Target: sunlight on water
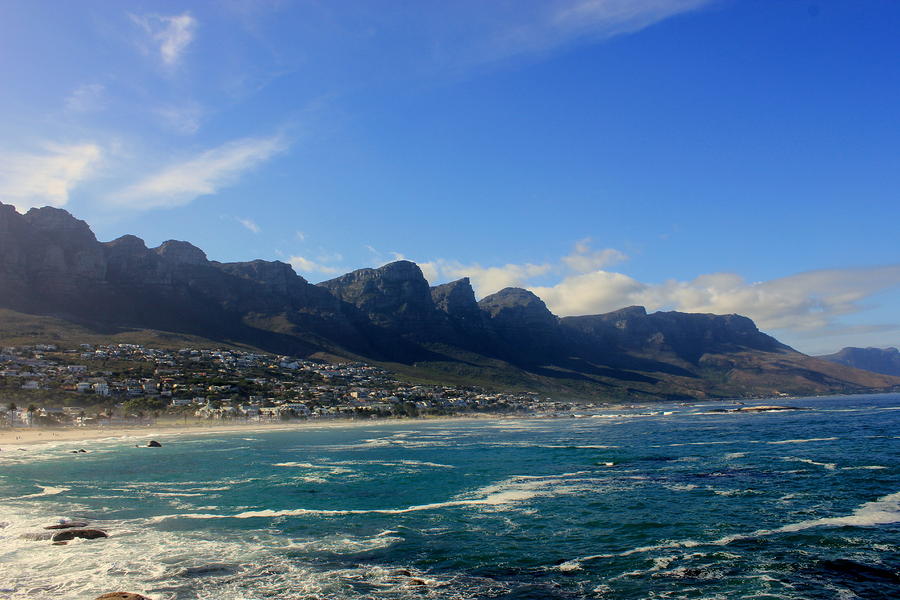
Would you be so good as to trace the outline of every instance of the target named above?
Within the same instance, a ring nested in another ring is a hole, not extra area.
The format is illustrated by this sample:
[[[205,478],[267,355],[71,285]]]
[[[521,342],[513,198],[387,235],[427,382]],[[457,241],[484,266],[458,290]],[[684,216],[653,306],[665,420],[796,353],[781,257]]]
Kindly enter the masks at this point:
[[[90,598],[119,588],[140,592],[154,599],[333,598],[888,598],[897,587],[900,522],[900,479],[895,432],[900,424],[897,395],[804,400],[807,410],[785,413],[742,414],[709,412],[706,407],[669,406],[594,415],[614,418],[380,423],[362,427],[229,434],[218,438],[169,437],[159,449],[136,448],[125,440],[93,441],[88,454],[72,455],[66,444],[50,444],[0,458],[0,599],[21,600],[43,597]],[[85,521],[110,537],[53,546],[44,527],[66,519]]]

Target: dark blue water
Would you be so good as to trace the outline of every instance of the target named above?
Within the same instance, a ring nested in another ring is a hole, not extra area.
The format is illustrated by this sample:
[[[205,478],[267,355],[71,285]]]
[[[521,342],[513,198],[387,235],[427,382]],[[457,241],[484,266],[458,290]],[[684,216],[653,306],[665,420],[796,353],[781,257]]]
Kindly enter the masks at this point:
[[[0,598],[88,598],[113,590],[138,591],[155,599],[348,598],[895,598],[900,596],[900,469],[898,465],[900,394],[795,400],[805,411],[745,414],[709,412],[710,406],[659,406],[601,412],[580,418],[381,423],[207,436],[160,438],[162,449],[134,448],[134,439],[85,442],[88,454],[70,455],[73,444],[58,444],[0,456],[0,592]],[[110,538],[59,545],[20,537],[60,518],[85,519],[109,532]]]

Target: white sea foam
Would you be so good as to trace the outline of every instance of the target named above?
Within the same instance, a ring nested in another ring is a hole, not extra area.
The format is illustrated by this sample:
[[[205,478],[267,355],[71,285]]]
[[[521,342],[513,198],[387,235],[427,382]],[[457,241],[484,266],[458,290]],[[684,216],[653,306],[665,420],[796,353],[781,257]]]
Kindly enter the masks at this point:
[[[0,549],[0,596],[6,600],[31,600],[48,597],[71,598],[93,598],[110,590],[123,589],[138,591],[154,600],[164,600],[183,597],[228,600],[264,597],[274,600],[292,600],[296,598],[357,598],[353,584],[376,587],[389,593],[389,597],[409,597],[410,581],[420,580],[427,584],[421,588],[429,590],[445,584],[412,568],[394,569],[369,564],[342,568],[317,567],[289,556],[303,547],[283,537],[262,532],[245,535],[222,533],[211,538],[195,532],[169,531],[164,535],[140,522],[103,522],[102,527],[110,531],[111,537],[101,540],[74,540],[66,546],[52,547],[43,542],[20,538],[19,534],[47,523],[47,516],[27,509],[18,513],[18,521],[5,530]],[[371,536],[334,534],[321,540],[308,540],[310,551],[350,554],[386,548],[401,538],[393,531],[383,531]]]
[[[675,491],[690,491],[696,489],[698,485],[692,484],[672,484],[664,486],[668,489]]]
[[[813,519],[794,524],[784,526],[773,531],[776,532],[794,532],[816,527],[841,527],[845,526],[868,527],[890,524],[900,522],[900,491],[862,505],[847,516]]]
[[[744,452],[732,452],[734,453],[729,453],[725,454],[724,458],[727,460],[732,460],[746,457],[748,453]]]
[[[398,542],[403,541],[402,537],[389,534],[397,532],[382,532],[374,536],[364,537],[349,535],[335,535],[301,542],[293,541],[288,548],[292,550],[305,551],[317,553],[326,552],[334,554],[354,554],[387,548]]]
[[[842,466],[842,470],[879,470],[886,469],[889,467],[878,465],[863,465],[865,466],[843,467]]]
[[[765,443],[772,445],[791,444],[811,443],[813,442],[830,441],[835,441],[839,439],[838,437],[829,437],[825,438],[819,438],[797,439],[793,439],[774,441],[769,441]]]
[[[594,479],[566,479],[588,472],[577,472],[558,475],[542,476],[516,476],[500,482],[480,488],[447,501],[410,506],[402,508],[368,509],[311,509],[303,508],[275,510],[271,509],[249,510],[234,514],[187,513],[152,517],[149,522],[159,522],[173,518],[194,519],[239,519],[305,516],[328,516],[374,514],[392,515],[457,507],[485,507],[489,509],[495,509],[523,503],[535,498],[575,494],[596,489],[598,481]]]
[[[8,498],[4,500],[19,500],[35,498],[60,494],[70,490],[70,488],[38,485],[37,487],[41,488],[41,491],[36,493],[28,494],[12,498]]]
[[[789,457],[780,457],[781,460],[788,462],[798,462],[808,464],[825,468],[827,470],[836,470],[836,463],[826,463],[814,461],[810,459],[803,458]]]
[[[621,557],[661,550],[680,548],[688,548],[706,545],[724,546],[738,540],[749,539],[783,533],[791,533],[819,527],[870,527],[900,523],[900,491],[863,504],[847,516],[812,519],[772,529],[761,529],[748,534],[736,534],[727,536],[708,542],[700,542],[692,540],[665,542],[655,545],[634,548],[623,552],[591,555],[570,560],[556,566],[557,570],[566,572],[579,570],[584,562]]]

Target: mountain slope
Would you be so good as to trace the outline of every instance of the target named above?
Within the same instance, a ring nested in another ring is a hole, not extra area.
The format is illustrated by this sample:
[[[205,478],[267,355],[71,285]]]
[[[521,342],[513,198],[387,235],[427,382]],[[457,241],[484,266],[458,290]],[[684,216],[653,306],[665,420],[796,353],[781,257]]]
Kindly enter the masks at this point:
[[[896,348],[866,348],[846,347],[834,354],[821,356],[817,358],[831,362],[886,375],[900,376],[900,351]]]
[[[57,208],[32,209],[23,215],[0,203],[0,306],[11,323],[28,322],[27,314],[46,317],[46,332],[67,322],[77,330],[112,335],[151,330],[154,336],[176,335],[297,355],[325,353],[382,363],[416,379],[522,388],[577,397],[636,398],[680,398],[741,395],[800,394],[888,389],[900,385],[900,379],[859,370],[804,356],[758,330],[751,320],[737,315],[706,315],[665,312],[649,314],[637,306],[602,315],[558,318],[530,291],[510,287],[477,301],[468,278],[430,288],[416,263],[401,260],[375,269],[361,269],[314,286],[279,261],[210,262],[203,251],[187,242],[170,240],[152,249],[130,234],[101,244],[86,223]]]

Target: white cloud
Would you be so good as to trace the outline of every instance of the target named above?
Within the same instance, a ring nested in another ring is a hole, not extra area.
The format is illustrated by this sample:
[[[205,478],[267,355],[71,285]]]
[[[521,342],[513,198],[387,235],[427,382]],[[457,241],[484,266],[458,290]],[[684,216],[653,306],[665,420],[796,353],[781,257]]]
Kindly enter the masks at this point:
[[[168,167],[143,179],[108,198],[110,203],[137,210],[182,206],[201,196],[214,194],[221,189],[236,182],[242,175],[286,149],[287,145],[279,135],[265,138],[246,138],[230,142]]]
[[[104,109],[107,103],[106,90],[104,85],[96,83],[84,84],[75,89],[66,99],[65,104],[66,110],[70,112],[94,112]]]
[[[250,219],[244,218],[236,217],[236,221],[253,233],[257,234],[260,233],[261,229],[257,223]]]
[[[465,264],[458,261],[441,259],[418,263],[429,282],[435,283],[465,277],[469,277],[476,295],[482,297],[496,292],[506,287],[521,287],[527,285],[533,279],[555,273],[573,271],[581,273],[626,260],[627,256],[622,252],[610,248],[599,250],[591,249],[591,238],[585,238],[575,243],[572,253],[561,258],[556,262],[514,264],[512,263],[500,266],[483,266],[477,263]]]
[[[193,40],[198,21],[187,12],[180,15],[170,16],[159,16],[155,15],[137,16],[132,15],[132,19],[145,30],[155,45],[164,64],[171,67],[177,64],[184,52]]]
[[[98,145],[90,143],[71,145],[47,144],[43,153],[0,153],[0,199],[14,205],[19,210],[26,210],[31,207],[47,205],[60,207],[68,203],[71,190],[90,176],[102,158],[103,152]]]
[[[628,257],[614,249],[592,250],[589,239],[576,242],[572,253],[556,261],[540,264],[511,264],[485,267],[479,264],[464,264],[458,261],[439,259],[418,264],[431,284],[469,276],[477,296],[482,297],[509,286],[525,287],[540,297],[554,314],[561,316],[601,314],[632,305],[643,305],[648,311],[673,310],[691,313],[737,314],[751,317],[761,329],[796,338],[823,338],[860,334],[858,327],[845,324],[843,317],[865,311],[867,301],[875,295],[900,287],[900,264],[872,267],[816,270],[762,282],[749,282],[735,273],[714,273],[701,275],[691,280],[670,280],[659,283],[645,283],[625,274],[601,268]],[[528,284],[537,278],[545,278],[554,274],[564,276],[556,284],[540,286]],[[897,325],[879,327],[883,331]]]
[[[751,317],[761,329],[815,332],[823,332],[836,326],[840,317],[865,310],[863,302],[872,295],[900,285],[900,264],[880,267],[821,270],[807,272],[763,282],[750,283],[732,272],[702,275],[690,281],[671,280],[658,284],[646,284],[620,273],[601,271],[570,276],[553,286],[529,288],[541,297],[553,312],[562,316],[605,313],[628,305],[643,305],[649,310],[676,310],[695,313],[739,314]]]
[[[306,235],[305,233],[301,231],[297,231],[295,234],[296,239],[302,242],[306,240]]]
[[[288,261],[297,272],[304,273],[318,273],[334,275],[335,274],[340,274],[343,270],[326,265],[306,258],[301,256],[291,256]]]
[[[480,297],[493,293],[507,287],[516,287],[524,285],[528,280],[551,272],[554,267],[550,264],[508,264],[501,266],[484,267],[476,263],[465,265],[459,261],[438,260],[418,264],[427,278],[433,284],[441,280],[452,280],[464,277],[469,277],[476,295]]]
[[[575,243],[574,251],[569,255],[562,258],[562,262],[570,269],[580,273],[584,273],[604,268],[613,264],[625,261],[628,256],[618,250],[610,248],[599,250],[592,250],[590,246],[591,238],[586,238]]]

